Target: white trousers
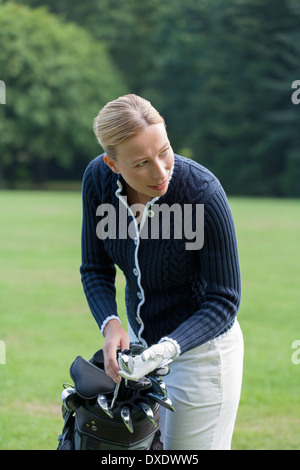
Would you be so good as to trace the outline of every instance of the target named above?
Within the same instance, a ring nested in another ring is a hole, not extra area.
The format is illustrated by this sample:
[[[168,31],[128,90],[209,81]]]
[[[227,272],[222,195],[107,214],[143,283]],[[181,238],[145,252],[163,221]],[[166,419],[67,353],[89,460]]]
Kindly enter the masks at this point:
[[[160,406],[160,428],[165,450],[230,450],[232,437],[239,403],[242,383],[244,343],[242,333],[237,319],[232,328],[226,333],[202,345],[183,354],[170,364],[170,373],[163,378],[167,388],[168,397],[172,400],[176,412],[169,411]]]

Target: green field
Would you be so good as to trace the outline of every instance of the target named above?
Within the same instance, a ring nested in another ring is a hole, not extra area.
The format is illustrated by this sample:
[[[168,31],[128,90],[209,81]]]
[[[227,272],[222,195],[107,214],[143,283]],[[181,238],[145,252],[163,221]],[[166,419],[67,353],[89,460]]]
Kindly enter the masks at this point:
[[[69,381],[69,366],[78,354],[88,359],[103,343],[95,322],[90,313],[82,290],[79,273],[80,259],[81,197],[79,192],[50,192],[2,191],[0,195],[0,338],[6,345],[6,364],[0,364],[0,449],[56,449],[58,435],[61,431],[60,397],[63,383]],[[235,220],[239,245],[243,293],[239,319],[245,338],[245,361],[243,390],[233,442],[233,449],[300,449],[300,366],[292,363],[292,342],[300,338],[299,303],[300,293],[300,200],[279,200],[231,198],[230,202]],[[124,318],[123,290],[125,285],[122,276],[118,274],[118,301],[120,317]]]

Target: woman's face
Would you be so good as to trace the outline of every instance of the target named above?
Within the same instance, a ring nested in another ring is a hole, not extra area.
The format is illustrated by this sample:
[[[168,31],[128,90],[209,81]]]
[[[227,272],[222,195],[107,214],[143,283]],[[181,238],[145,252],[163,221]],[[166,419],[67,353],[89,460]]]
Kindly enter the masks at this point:
[[[174,154],[169,141],[164,124],[160,123],[147,126],[140,134],[129,138],[125,141],[117,146],[117,153],[116,157],[113,161],[109,156],[105,155],[104,160],[114,173],[120,173],[129,187],[129,191],[135,196],[135,202],[145,203],[155,197],[159,197],[163,195],[167,192],[170,176],[174,161]]]

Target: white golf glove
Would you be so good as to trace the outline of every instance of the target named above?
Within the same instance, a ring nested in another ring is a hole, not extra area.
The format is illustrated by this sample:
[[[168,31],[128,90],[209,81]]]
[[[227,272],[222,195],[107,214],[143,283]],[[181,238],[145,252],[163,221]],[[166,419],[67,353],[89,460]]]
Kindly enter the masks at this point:
[[[118,362],[120,369],[119,373],[123,378],[136,381],[148,374],[160,366],[163,366],[171,362],[177,354],[177,350],[174,344],[170,341],[166,340],[147,349],[141,354],[134,357],[120,354],[119,353]]]

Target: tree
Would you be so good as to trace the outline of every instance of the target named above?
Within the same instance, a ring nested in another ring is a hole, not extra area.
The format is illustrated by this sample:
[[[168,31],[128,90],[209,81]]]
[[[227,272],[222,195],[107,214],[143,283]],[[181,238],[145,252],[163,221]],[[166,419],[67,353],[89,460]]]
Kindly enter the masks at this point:
[[[300,78],[300,52],[298,27],[300,18],[299,0],[226,0],[165,0],[161,3],[157,0],[129,0],[125,2],[114,0],[88,0],[84,1],[50,0],[46,5],[61,18],[81,24],[96,39],[104,42],[129,91],[140,94],[151,101],[166,119],[169,134],[174,150],[185,154],[205,165],[218,175],[229,194],[285,196],[300,195],[299,179],[300,173],[298,118],[300,107],[291,103],[291,83]],[[34,6],[46,3],[39,0],[27,0],[27,4]]]
[[[160,20],[161,1],[157,0],[128,0],[120,2],[119,0],[88,0],[84,2],[77,0],[49,0],[46,5],[51,11],[68,21],[75,22],[89,31],[96,39],[104,42],[114,62],[130,90],[137,93],[141,91],[154,62],[157,51],[154,47],[156,27]],[[44,5],[42,0],[28,0],[25,2],[33,7]]]
[[[0,6],[0,40],[1,46],[0,67],[1,79],[6,83],[6,105],[0,107],[0,150],[2,167],[10,165],[13,177],[21,162],[25,162],[34,169],[36,182],[45,179],[45,162],[55,159],[62,166],[70,168],[75,158],[80,156],[83,161],[87,162],[100,150],[92,132],[93,120],[101,107],[109,100],[125,92],[125,88],[122,84],[103,44],[97,42],[85,31],[74,24],[67,24],[62,20],[48,13],[42,8],[32,10],[26,7],[14,4],[7,3]]]
[[[280,141],[276,135],[278,130],[271,121],[271,116],[277,115],[290,108],[289,94],[291,77],[297,77],[299,48],[294,45],[293,31],[299,23],[299,14],[292,10],[288,1],[232,0],[225,2],[221,0],[202,1],[188,0],[183,3],[176,0],[166,0],[163,4],[165,21],[160,21],[157,33],[157,43],[162,45],[154,67],[151,86],[148,91],[161,106],[161,110],[171,128],[176,130],[173,141],[176,149],[189,148],[192,158],[207,166],[217,174],[230,194],[273,195],[284,195],[283,174],[286,168],[285,162],[287,141]],[[286,123],[281,119],[281,133],[292,134]],[[294,57],[288,64],[287,56]],[[299,144],[293,150],[299,149]]]
[[[298,21],[289,30],[278,35],[278,40],[281,44],[279,60],[285,66],[280,68],[276,77],[272,80],[271,85],[273,92],[277,94],[281,99],[281,106],[274,109],[268,114],[269,130],[266,137],[269,141],[273,148],[279,149],[282,155],[280,172],[278,176],[277,184],[282,194],[292,197],[300,197],[300,135],[299,131],[300,121],[300,94],[299,90],[300,82],[300,35],[298,26],[300,15],[300,7],[297,1],[291,2],[291,10]]]

